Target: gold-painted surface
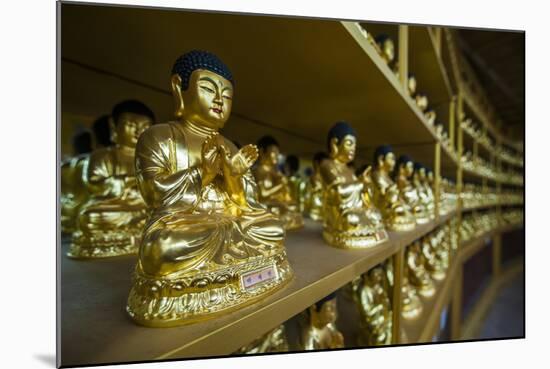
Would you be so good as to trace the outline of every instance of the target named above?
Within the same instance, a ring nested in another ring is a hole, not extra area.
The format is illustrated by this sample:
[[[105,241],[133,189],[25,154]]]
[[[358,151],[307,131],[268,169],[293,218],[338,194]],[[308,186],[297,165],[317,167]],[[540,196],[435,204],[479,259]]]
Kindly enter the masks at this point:
[[[418,293],[422,296],[427,298],[432,297],[435,293],[435,285],[429,274],[424,267],[425,261],[419,241],[415,241],[412,245],[408,246],[405,257],[406,261],[406,275],[412,286],[417,289]]]
[[[323,183],[323,238],[332,246],[347,249],[371,247],[386,241],[388,237],[381,214],[372,201],[373,192],[372,181],[370,174],[370,166],[358,179],[348,164],[355,158],[356,138],[351,135],[347,135],[338,142],[337,138],[331,138],[329,158],[322,161],[320,171]]]
[[[287,352],[289,348],[285,327],[284,325],[280,325],[274,329],[245,346],[244,346],[234,353],[237,354],[253,354],[264,353],[283,352]]]
[[[410,283],[405,272],[401,281],[401,316],[406,319],[415,319],[422,313],[423,309],[422,303],[414,287]],[[392,262],[388,259],[385,265],[386,275],[388,283],[391,288],[394,288],[394,271]],[[406,264],[403,269],[406,270]]]
[[[372,174],[374,199],[374,203],[377,208],[381,210],[386,227],[391,230],[400,231],[408,231],[414,229],[416,225],[415,219],[411,213],[410,207],[400,197],[399,190],[391,178],[390,174],[393,170],[395,166],[395,155],[391,152],[383,156],[378,157]]]
[[[306,189],[307,183],[300,175],[296,174],[288,177],[289,185],[291,189],[291,193],[292,197],[297,204],[298,210],[302,214],[305,210],[305,205]]]
[[[420,201],[426,210],[427,214],[431,220],[435,218],[435,198],[433,190],[428,181],[426,173],[426,169],[422,167],[414,171],[413,176],[412,182],[413,186],[418,194]]]
[[[322,178],[320,172],[319,164],[314,162],[313,165],[313,172],[309,179],[307,183],[306,189],[305,204],[305,211],[312,220],[318,221],[322,221],[323,217],[322,213],[323,211],[323,185]]]
[[[338,329],[336,323],[338,317],[337,310],[337,298],[335,297],[325,302],[315,304],[308,308],[306,313],[307,321],[302,330],[301,337],[301,348],[304,350],[316,350],[342,348],[344,347],[344,338],[342,334]]]
[[[64,161],[61,165],[61,194],[60,198],[61,212],[61,225],[63,233],[72,234],[76,229],[76,225],[79,211],[82,205],[86,202],[88,197],[87,180],[87,171],[89,160],[89,154],[83,154]]]
[[[116,127],[112,127],[114,146],[97,149],[90,154],[86,174],[86,182],[89,193],[89,197],[79,210],[76,230],[73,235],[71,247],[67,255],[74,258],[101,258],[136,253],[146,217],[147,209],[138,189],[135,174],[135,149],[139,137],[152,123],[151,118],[140,114],[126,112],[121,114],[116,123]]]
[[[424,224],[430,221],[430,217],[425,206],[422,202],[419,193],[410,180],[414,170],[412,161],[404,164],[400,164],[397,169],[396,182],[401,197],[404,203],[408,205],[415,219],[417,224]]]
[[[352,283],[354,294],[353,296],[359,310],[361,318],[360,324],[361,329],[358,341],[359,346],[376,346],[392,344],[392,309],[389,296],[390,291],[389,284],[384,267],[380,265],[372,269],[367,273],[355,279]]]
[[[151,127],[141,136],[136,149],[136,168],[137,182],[150,213],[143,233],[134,280],[128,299],[126,312],[139,324],[156,327],[180,325],[208,318],[234,310],[266,296],[285,285],[293,276],[284,247],[285,230],[281,221],[257,201],[258,190],[250,169],[259,155],[255,145],[246,145],[238,151],[233,143],[218,133],[231,114],[233,87],[230,81],[211,71],[199,69],[192,72],[187,91],[182,91],[180,77],[176,74],[172,76],[172,90],[175,101],[177,121]],[[250,286],[253,277],[259,282]]]
[[[280,154],[279,149],[276,145],[271,145],[260,152],[258,165],[254,169],[254,175],[258,188],[258,193],[260,202],[268,207],[270,211],[280,217],[284,225],[286,230],[293,230],[303,227],[303,219],[299,207],[299,200],[294,195],[290,181],[277,167],[278,159]]]

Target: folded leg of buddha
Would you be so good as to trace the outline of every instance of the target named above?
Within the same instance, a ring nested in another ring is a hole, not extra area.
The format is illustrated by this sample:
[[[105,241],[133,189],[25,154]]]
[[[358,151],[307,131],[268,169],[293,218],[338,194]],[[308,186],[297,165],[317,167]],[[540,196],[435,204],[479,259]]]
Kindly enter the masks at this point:
[[[385,230],[381,214],[377,209],[371,206],[367,206],[363,200],[363,183],[359,182],[351,182],[353,183],[328,185],[325,191],[324,201],[325,205],[324,210],[324,223],[323,236],[328,243],[335,246],[343,248],[363,248],[377,245],[387,240],[388,236]]]
[[[256,185],[250,171],[239,177],[219,176],[205,187],[200,162],[194,163],[187,136],[192,134],[175,123],[154,126],[143,134],[139,141],[136,153],[136,166],[138,182],[143,196],[152,211],[144,231],[133,285],[128,299],[127,312],[138,323],[148,326],[161,327],[185,324],[204,319],[239,308],[263,297],[286,284],[292,275],[283,243],[285,231],[280,220],[263,206],[256,202]],[[223,142],[234,154],[237,150],[229,141]]]
[[[146,207],[138,191],[133,172],[133,152],[126,153],[115,147],[98,150],[91,155],[88,170],[88,185],[90,192],[88,201],[80,207],[77,222],[77,229],[74,234],[68,256],[74,258],[97,258],[117,256],[137,253],[140,239],[146,219]]]

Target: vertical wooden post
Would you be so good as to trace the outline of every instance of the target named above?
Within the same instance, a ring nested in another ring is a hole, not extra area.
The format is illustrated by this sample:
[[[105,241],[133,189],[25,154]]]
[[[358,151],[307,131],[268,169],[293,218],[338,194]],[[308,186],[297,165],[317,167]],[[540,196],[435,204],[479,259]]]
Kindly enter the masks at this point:
[[[441,57],[441,51],[442,47],[441,38],[441,31],[442,33],[441,27],[433,27],[434,31],[435,50],[438,57]]]
[[[434,208],[436,222],[439,222],[439,217],[440,211],[439,207],[440,193],[441,171],[441,144],[438,140],[435,144],[434,161],[434,177],[435,181],[434,185],[435,209]]]
[[[399,66],[399,80],[406,92],[407,91],[408,77],[408,59],[409,55],[408,48],[409,41],[408,34],[408,25],[399,25],[398,38],[398,44]]]
[[[492,272],[493,278],[495,278],[499,276],[501,271],[501,261],[502,239],[502,234],[499,232],[493,236],[492,255]]]
[[[451,306],[451,340],[459,340],[461,336],[462,304],[462,294],[463,270],[462,265],[460,265],[457,272],[455,281],[453,283],[453,292]]]
[[[401,330],[400,330],[402,303],[402,285],[404,270],[404,249],[402,248],[394,254],[392,259],[394,274],[394,282],[392,294],[392,343],[394,344],[401,343]]]
[[[450,102],[449,109],[449,138],[450,144],[454,151],[455,149],[456,151],[455,140],[456,142],[455,136],[456,138],[456,96],[453,96]]]

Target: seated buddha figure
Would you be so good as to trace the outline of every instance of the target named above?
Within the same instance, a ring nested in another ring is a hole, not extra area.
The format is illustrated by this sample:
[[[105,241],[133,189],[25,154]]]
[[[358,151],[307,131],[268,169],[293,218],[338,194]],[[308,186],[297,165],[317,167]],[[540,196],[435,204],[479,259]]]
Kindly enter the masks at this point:
[[[375,166],[372,174],[372,178],[374,185],[374,203],[377,208],[381,210],[386,227],[395,231],[406,231],[414,229],[416,225],[416,221],[412,214],[409,206],[400,196],[399,190],[389,174],[395,169],[395,156],[390,145],[383,145],[376,149],[374,155],[374,160]]]
[[[96,149],[90,156],[87,172],[87,181],[89,193],[89,199],[82,206],[78,215],[77,230],[74,234],[68,256],[75,258],[95,258],[108,257],[136,253],[145,219],[146,213],[146,207],[137,187],[135,175],[135,149],[138,139],[142,132],[154,122],[154,116],[150,109],[140,102],[135,100],[128,100],[120,103],[115,106],[111,115],[113,122],[112,131],[114,146]]]
[[[430,219],[425,206],[422,202],[419,194],[417,190],[412,184],[411,180],[414,169],[414,164],[412,159],[406,155],[402,155],[398,160],[395,173],[395,180],[400,193],[400,195],[403,201],[408,204],[416,220],[417,224],[426,224]]]
[[[303,219],[299,209],[298,200],[294,197],[289,180],[278,167],[280,152],[278,143],[272,136],[264,136],[258,141],[259,155],[258,164],[254,169],[254,174],[258,188],[259,200],[268,207],[270,211],[280,217],[286,230],[291,230],[303,227]]]
[[[435,234],[431,233],[420,240],[421,246],[422,255],[424,259],[424,265],[426,270],[429,274],[433,280],[440,281],[445,278],[445,269],[443,265],[439,251],[440,244]]]
[[[208,52],[195,50],[184,54],[177,59],[172,69],[171,89],[175,102],[175,121],[153,126],[142,134],[136,148],[136,176],[138,185],[148,209],[148,218],[143,231],[133,283],[125,309],[133,320],[145,326],[164,327],[191,323],[231,311],[266,297],[289,282],[293,274],[288,262],[284,245],[285,231],[282,222],[257,200],[258,190],[250,168],[258,157],[257,147],[248,144],[237,150],[233,143],[218,133],[230,116],[234,89],[233,78],[229,69],[218,57]]]
[[[367,273],[355,280],[353,284],[354,294],[354,298],[361,316],[361,331],[359,337],[359,345],[364,346],[377,346],[390,344],[392,339],[392,310],[389,295],[389,285],[386,279],[385,271],[382,264],[373,268]]]
[[[380,212],[373,206],[368,192],[371,185],[370,168],[364,171],[358,179],[353,170],[347,164],[354,160],[356,147],[356,134],[352,127],[346,122],[338,122],[330,130],[328,136],[329,158],[322,161],[320,168],[321,176],[323,183],[323,238],[331,245],[342,248],[363,248],[373,246],[383,242],[388,238]]]
[[[323,184],[320,169],[322,161],[328,158],[327,154],[323,152],[317,152],[314,156],[312,162],[313,171],[307,183],[306,190],[305,210],[311,219],[318,221],[322,221],[323,215],[322,216],[323,206]]]
[[[419,316],[423,309],[422,303],[414,287],[410,284],[406,275],[404,275],[402,280],[401,295],[401,316],[406,319],[413,319]],[[386,272],[386,276],[389,286],[388,290],[393,290],[394,284],[393,262],[391,258],[388,258],[384,263],[384,267]]]
[[[344,338],[342,334],[337,328],[336,323],[338,317],[337,306],[337,298],[335,293],[332,293],[308,308],[306,315],[307,321],[302,330],[301,337],[301,345],[303,350],[316,350],[342,348],[344,347]]]
[[[435,216],[435,201],[433,192],[429,186],[426,182],[426,169],[421,163],[415,162],[414,165],[414,170],[412,179],[412,183],[418,194],[421,202],[425,208],[428,215],[432,220]]]
[[[247,345],[240,348],[235,354],[255,354],[262,353],[285,352],[289,350],[289,346],[284,325],[280,325],[267,333],[256,339],[252,342]]]
[[[408,280],[417,290],[420,295],[424,297],[430,297],[434,295],[435,291],[435,286],[430,276],[425,268],[425,260],[422,254],[421,246],[419,240],[407,247],[405,257],[406,263],[405,270]]]
[[[92,150],[91,141],[91,136],[89,132],[84,132],[75,136],[73,140],[73,144],[75,156],[63,161],[60,168],[61,188],[60,204],[61,212],[61,224],[62,232],[66,234],[72,234],[75,230],[78,213],[82,204],[86,201],[88,193],[86,186],[86,175],[89,159],[89,154]]]
[[[385,62],[395,75],[399,74],[398,73],[398,63],[396,60],[395,48],[395,44],[392,38],[385,34],[381,34],[375,37],[375,41],[378,47],[377,51]]]
[[[305,205],[306,181],[302,177],[299,172],[300,164],[299,158],[294,155],[290,155],[286,158],[284,168],[284,172],[288,178],[289,185],[291,190],[291,195],[292,197],[298,205],[298,208],[301,213],[304,213]]]

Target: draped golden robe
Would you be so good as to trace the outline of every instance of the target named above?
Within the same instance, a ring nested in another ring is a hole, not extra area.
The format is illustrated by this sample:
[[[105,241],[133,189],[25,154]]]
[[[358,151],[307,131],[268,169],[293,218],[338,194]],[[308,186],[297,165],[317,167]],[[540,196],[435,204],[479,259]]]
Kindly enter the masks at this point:
[[[77,227],[68,256],[79,258],[93,258],[115,256],[136,253],[146,214],[146,207],[137,188],[134,166],[134,150],[118,146],[112,146],[94,151],[90,156],[86,175],[89,194],[89,198],[82,206],[78,214]]]
[[[89,160],[89,154],[82,154],[63,162],[61,166],[61,194],[60,198],[61,208],[61,226],[64,233],[72,234],[76,229],[76,224],[80,208],[86,201],[88,197],[87,180],[87,172]]]
[[[143,232],[134,284],[129,296],[127,310],[131,317],[141,324],[152,326],[169,326],[187,323],[212,314],[231,309],[278,287],[289,280],[292,273],[287,261],[283,242],[285,231],[280,221],[258,202],[256,184],[249,170],[240,179],[217,176],[213,182],[203,188],[200,171],[202,138],[182,123],[171,122],[153,126],[143,133],[136,148],[136,175],[141,193],[150,211],[149,218]],[[228,190],[229,185],[244,193],[245,203],[239,202]],[[228,140],[219,135],[220,142],[234,154],[238,149]],[[249,285],[250,278],[264,278],[265,282]],[[261,274],[244,279],[248,273],[259,270]],[[227,183],[233,179],[239,183]]]

